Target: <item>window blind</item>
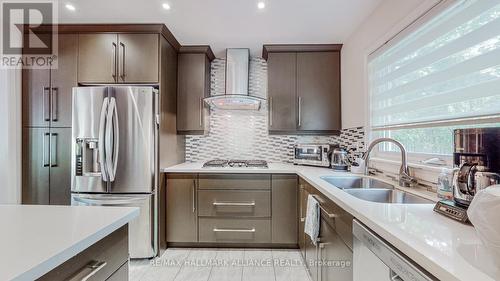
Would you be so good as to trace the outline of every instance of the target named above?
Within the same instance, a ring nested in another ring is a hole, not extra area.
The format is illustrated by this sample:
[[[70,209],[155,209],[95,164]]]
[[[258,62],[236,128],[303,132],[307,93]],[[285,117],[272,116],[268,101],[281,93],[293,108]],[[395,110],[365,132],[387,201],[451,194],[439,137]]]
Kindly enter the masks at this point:
[[[368,70],[370,95],[371,125],[373,130],[409,126],[420,123],[434,123],[442,125],[444,121],[450,121],[476,118],[498,117],[500,113],[500,0],[463,0],[454,2],[441,12],[407,34],[369,57]]]

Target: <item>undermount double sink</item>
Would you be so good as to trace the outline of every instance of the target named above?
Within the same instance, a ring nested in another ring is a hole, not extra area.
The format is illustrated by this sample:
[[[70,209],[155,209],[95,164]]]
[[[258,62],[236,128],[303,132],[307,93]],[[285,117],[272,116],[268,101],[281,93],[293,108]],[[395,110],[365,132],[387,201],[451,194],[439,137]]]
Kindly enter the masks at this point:
[[[382,203],[418,204],[432,204],[432,201],[423,198],[409,193],[407,192],[395,189],[394,185],[371,178],[358,176],[325,176],[320,178],[351,195],[360,199],[367,201]]]

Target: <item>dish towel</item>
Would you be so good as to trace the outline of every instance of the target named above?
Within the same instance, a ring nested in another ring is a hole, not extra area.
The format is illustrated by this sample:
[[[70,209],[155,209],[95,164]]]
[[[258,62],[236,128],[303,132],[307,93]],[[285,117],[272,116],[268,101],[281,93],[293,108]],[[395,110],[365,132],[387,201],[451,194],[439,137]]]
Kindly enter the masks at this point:
[[[316,245],[319,236],[320,226],[320,208],[319,203],[312,195],[308,195],[306,214],[305,224],[305,228],[304,230],[307,235],[309,235],[314,245]]]

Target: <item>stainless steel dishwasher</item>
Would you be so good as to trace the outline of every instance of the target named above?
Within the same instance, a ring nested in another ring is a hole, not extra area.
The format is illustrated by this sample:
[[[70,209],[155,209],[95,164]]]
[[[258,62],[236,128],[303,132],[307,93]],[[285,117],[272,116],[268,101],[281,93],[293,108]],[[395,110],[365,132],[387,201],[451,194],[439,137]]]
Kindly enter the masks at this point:
[[[438,280],[418,265],[388,243],[371,230],[355,219],[353,223],[353,233],[354,237],[353,246],[353,281],[364,281],[368,280],[379,281],[421,281]]]

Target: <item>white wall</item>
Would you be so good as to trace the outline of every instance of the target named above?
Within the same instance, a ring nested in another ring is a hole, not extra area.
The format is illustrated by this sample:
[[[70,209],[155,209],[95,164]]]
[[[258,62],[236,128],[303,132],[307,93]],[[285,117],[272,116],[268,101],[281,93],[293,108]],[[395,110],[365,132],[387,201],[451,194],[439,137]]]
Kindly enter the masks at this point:
[[[344,43],[342,50],[342,128],[350,128],[364,126],[368,113],[367,102],[366,77],[365,68],[368,54],[376,49],[416,19],[440,0],[384,0],[373,12],[351,35]]]
[[[21,109],[21,70],[6,70],[0,69],[0,162],[0,204],[15,204],[20,203],[21,199]]]

